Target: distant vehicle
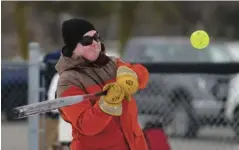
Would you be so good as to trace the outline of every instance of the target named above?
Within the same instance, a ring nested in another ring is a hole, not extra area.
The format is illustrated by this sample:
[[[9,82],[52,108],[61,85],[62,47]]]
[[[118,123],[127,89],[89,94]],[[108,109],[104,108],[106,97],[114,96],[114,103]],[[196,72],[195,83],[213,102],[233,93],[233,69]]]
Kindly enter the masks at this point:
[[[1,107],[1,111],[4,112],[7,120],[10,121],[14,119],[12,113],[12,109],[19,106],[26,105],[28,102],[28,63],[25,61],[2,61],[2,65],[1,74],[2,74],[1,81],[2,90],[1,91],[2,96],[1,103],[2,103]],[[46,70],[41,70],[40,75],[42,80],[43,74],[45,77],[46,81],[44,81],[46,85],[41,85],[46,87],[47,91],[49,86],[52,76],[53,77],[56,72],[55,68],[54,67],[57,60],[59,59],[60,55],[60,51],[54,51],[56,52],[52,52],[45,55],[39,56],[39,59],[43,61],[46,65]],[[41,95],[40,100],[44,100],[48,98],[43,95]],[[40,83],[44,83],[41,79]]]
[[[23,105],[26,105],[27,103],[28,77],[28,65],[24,62],[14,63],[2,61],[1,70],[1,111],[4,112],[7,120],[13,120],[12,110],[15,106],[16,107]]]
[[[167,126],[172,123],[172,122],[179,113],[175,113],[179,108],[184,114],[184,119],[179,119],[183,124],[181,135],[186,136],[195,137],[201,126],[206,125],[225,125],[228,123],[224,113],[225,103],[227,98],[228,84],[231,77],[222,75],[191,74],[151,74],[149,83],[147,88],[139,92],[135,97],[136,98],[140,114],[156,118],[156,122]],[[133,62],[145,63],[156,62],[209,62],[213,63],[222,62],[229,62],[233,61],[226,51],[227,49],[223,43],[211,43],[208,47],[203,50],[197,50],[192,47],[188,41],[189,40],[184,38],[150,37],[137,37],[130,40],[126,46],[123,60]]]

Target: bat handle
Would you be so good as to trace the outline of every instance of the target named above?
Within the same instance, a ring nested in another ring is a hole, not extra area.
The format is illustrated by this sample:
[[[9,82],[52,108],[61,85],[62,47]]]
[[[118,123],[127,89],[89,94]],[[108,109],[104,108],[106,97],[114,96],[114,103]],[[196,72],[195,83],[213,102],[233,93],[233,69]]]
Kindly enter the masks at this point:
[[[107,94],[108,90],[106,90],[95,94],[95,96],[103,96]]]
[[[106,90],[101,93],[104,95],[106,95],[108,91],[109,90]]]

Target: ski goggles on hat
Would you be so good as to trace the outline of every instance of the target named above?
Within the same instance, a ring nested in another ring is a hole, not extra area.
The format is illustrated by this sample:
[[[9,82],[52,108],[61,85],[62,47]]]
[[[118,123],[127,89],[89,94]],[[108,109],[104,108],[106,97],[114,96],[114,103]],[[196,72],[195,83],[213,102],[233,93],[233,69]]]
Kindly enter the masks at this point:
[[[81,40],[78,42],[84,46],[87,46],[92,44],[94,39],[97,43],[98,41],[99,43],[100,39],[99,33],[96,33],[92,36],[90,36],[86,35],[88,36],[83,36]]]

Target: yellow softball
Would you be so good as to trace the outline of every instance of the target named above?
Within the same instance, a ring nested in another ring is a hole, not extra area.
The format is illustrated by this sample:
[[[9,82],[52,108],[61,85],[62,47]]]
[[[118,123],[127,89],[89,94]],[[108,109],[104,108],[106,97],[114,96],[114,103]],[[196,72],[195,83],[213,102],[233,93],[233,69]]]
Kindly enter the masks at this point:
[[[198,30],[196,31],[191,34],[190,41],[192,46],[197,49],[202,49],[206,48],[209,44],[210,42],[210,38],[208,34],[203,30]]]

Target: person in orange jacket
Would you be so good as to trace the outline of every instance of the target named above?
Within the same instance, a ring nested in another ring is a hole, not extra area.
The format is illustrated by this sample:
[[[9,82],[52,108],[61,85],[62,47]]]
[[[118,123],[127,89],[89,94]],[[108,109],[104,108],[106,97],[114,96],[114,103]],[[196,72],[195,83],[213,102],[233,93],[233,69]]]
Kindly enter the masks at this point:
[[[105,49],[103,43],[101,43],[98,31],[95,28],[90,22],[84,19],[79,19],[75,18],[63,22],[62,27],[62,34],[65,45],[62,49],[62,55],[56,65],[56,69],[60,76],[58,82],[57,93],[57,97],[62,97],[99,92],[103,90],[107,90],[107,95],[96,98],[86,99],[79,103],[59,109],[62,118],[72,126],[72,133],[73,139],[71,145],[71,150],[148,150],[147,145],[142,131],[139,125],[137,117],[137,107],[135,99],[131,95],[135,93],[140,89],[145,88],[148,82],[149,74],[146,68],[139,64],[132,65],[116,58],[109,57],[105,55]]]

